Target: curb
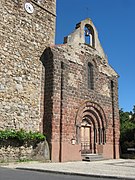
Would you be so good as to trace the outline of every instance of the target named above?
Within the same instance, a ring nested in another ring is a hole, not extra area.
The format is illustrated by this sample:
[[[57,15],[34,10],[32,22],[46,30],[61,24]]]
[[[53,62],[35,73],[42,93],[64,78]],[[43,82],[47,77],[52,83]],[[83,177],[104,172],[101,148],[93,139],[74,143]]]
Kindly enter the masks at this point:
[[[92,174],[85,174],[81,173],[69,172],[56,171],[52,170],[36,169],[32,168],[24,168],[18,167],[14,169],[23,170],[31,171],[40,172],[48,173],[57,174],[69,175],[76,176],[91,177],[100,178],[104,178],[117,179],[134,180],[135,178],[133,177],[134,178],[130,177],[116,176],[109,175],[111,176],[107,175],[98,175],[94,174],[96,175]]]

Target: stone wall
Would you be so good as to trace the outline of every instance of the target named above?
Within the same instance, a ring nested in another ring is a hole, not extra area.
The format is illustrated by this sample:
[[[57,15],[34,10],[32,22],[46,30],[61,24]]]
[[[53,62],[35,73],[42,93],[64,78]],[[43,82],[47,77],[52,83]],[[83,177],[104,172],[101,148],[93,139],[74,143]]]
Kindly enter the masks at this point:
[[[47,46],[54,43],[55,35],[55,22],[56,4],[55,0],[51,0],[42,1],[43,3],[39,3],[35,0],[28,1],[32,5],[34,9],[33,13],[28,13],[24,8],[26,1],[22,0],[0,0],[0,42],[1,46],[0,51],[1,56],[0,77],[0,129],[11,128],[19,129],[22,128],[26,130],[38,131],[42,131],[43,107],[44,99],[43,95],[44,87],[44,82],[40,83],[43,77],[44,68],[41,61],[41,57],[46,47]]]
[[[98,118],[106,125],[106,143],[103,148],[101,144],[97,144],[97,149],[103,152],[104,156],[112,158],[115,149],[117,158],[119,154],[118,150],[119,136],[119,122],[118,99],[118,89],[117,74],[110,66],[98,39],[98,35],[94,26],[90,19],[83,21],[76,26],[76,30],[70,35],[66,37],[66,44],[57,46],[49,46],[54,43],[55,29],[56,0],[39,1],[33,0],[27,1],[32,8],[32,12],[29,12],[25,9],[26,1],[22,0],[1,0],[0,5],[0,27],[0,41],[2,47],[0,51],[1,56],[0,77],[0,129],[12,128],[13,129],[21,129],[36,131],[40,131],[45,133],[50,147],[52,161],[58,161],[81,160],[81,145],[79,141],[77,144],[77,129],[76,118],[79,117],[81,123],[84,111],[78,111],[88,102],[88,106],[89,112],[91,107],[99,112],[95,117],[103,112],[105,115]],[[24,146],[13,148],[10,145],[1,147],[0,153],[5,155],[5,160],[9,152],[15,157],[25,158],[27,154],[31,154],[34,148]],[[93,27],[95,42],[95,46],[92,47],[84,42],[84,26],[89,23]],[[88,65],[89,61],[93,65],[94,83],[94,90],[88,88]],[[76,144],[72,144],[72,139],[76,139]]]
[[[6,140],[4,141],[0,141],[0,162],[5,162],[22,161],[35,160],[46,161],[50,160],[50,154],[48,144],[46,141],[38,143],[34,143],[30,142],[24,143],[22,144],[14,140],[10,141]]]
[[[119,120],[118,97],[118,84],[117,80],[118,76],[116,72],[111,68],[107,61],[104,60],[95,49],[88,45],[79,43],[79,45],[74,45],[68,44],[60,45],[52,47],[46,49],[44,59],[46,71],[46,75],[50,72],[50,78],[46,76],[46,83],[45,87],[46,91],[48,90],[49,94],[45,94],[45,98],[49,107],[45,106],[45,127],[48,127],[45,133],[49,136],[49,140],[51,148],[52,161],[58,161],[81,160],[81,146],[80,142],[72,146],[72,139],[77,140],[76,132],[77,130],[76,123],[76,117],[79,116],[80,118],[80,124],[82,120],[81,117],[83,117],[82,113],[86,113],[80,111],[78,115],[78,111],[82,105],[86,102],[90,103],[89,108],[93,108],[101,110],[104,112],[104,119],[101,118],[105,124],[106,134],[106,138],[105,143],[98,144],[94,145],[96,146],[97,153],[102,153],[105,158],[114,158],[114,148],[113,150],[114,141],[115,139],[115,155],[117,159],[119,156]],[[94,85],[94,90],[88,88],[88,62],[93,63]],[[113,81],[113,88],[112,90],[111,83]]]

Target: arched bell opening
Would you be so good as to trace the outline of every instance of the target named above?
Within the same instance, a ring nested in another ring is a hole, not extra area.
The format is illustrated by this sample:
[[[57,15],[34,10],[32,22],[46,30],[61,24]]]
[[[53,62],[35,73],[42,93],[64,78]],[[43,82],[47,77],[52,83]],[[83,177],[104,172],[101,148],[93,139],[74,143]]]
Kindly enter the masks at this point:
[[[94,48],[95,47],[95,43],[94,30],[92,26],[88,24],[86,24],[84,28],[84,31],[85,43],[93,47]]]

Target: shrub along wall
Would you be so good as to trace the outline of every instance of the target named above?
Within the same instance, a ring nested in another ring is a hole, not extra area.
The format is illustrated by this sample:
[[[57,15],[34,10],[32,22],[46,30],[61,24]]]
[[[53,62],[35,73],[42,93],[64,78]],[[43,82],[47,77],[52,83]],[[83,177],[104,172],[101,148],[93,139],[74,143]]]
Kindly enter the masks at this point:
[[[16,131],[14,130],[7,130],[3,131],[0,131],[0,162],[20,161],[33,160],[43,160],[45,161],[50,159],[49,153],[49,149],[48,144],[45,138],[45,136],[39,133],[26,132],[23,130]]]

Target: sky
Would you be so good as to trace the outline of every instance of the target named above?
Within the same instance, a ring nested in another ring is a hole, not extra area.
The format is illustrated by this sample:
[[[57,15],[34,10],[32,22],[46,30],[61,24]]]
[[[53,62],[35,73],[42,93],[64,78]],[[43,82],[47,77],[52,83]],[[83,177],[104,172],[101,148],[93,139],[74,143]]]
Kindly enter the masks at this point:
[[[132,111],[135,104],[135,0],[57,0],[57,6],[56,13],[57,11],[56,26],[56,44],[63,44],[63,38],[69,34],[74,30],[76,24],[81,21],[89,17],[93,22],[96,27],[102,47],[107,55],[109,64],[112,66],[119,75],[119,108],[125,111]]]

